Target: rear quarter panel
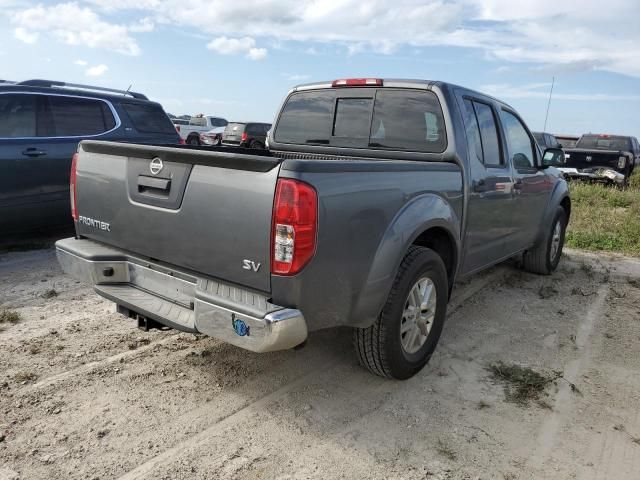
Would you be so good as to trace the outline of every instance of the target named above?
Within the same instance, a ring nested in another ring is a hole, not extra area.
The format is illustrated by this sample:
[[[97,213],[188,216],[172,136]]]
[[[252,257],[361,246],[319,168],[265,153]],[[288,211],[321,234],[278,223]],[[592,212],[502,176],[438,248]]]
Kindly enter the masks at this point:
[[[337,161],[285,161],[280,173],[281,177],[297,178],[312,185],[318,193],[319,222],[316,253],[310,263],[295,277],[272,276],[272,296],[274,303],[301,309],[311,330],[342,325],[369,326],[381,310],[400,262],[412,241],[429,226],[438,225],[449,229],[453,237],[458,239],[462,206],[462,177],[459,167],[451,163],[387,161],[351,162]]]

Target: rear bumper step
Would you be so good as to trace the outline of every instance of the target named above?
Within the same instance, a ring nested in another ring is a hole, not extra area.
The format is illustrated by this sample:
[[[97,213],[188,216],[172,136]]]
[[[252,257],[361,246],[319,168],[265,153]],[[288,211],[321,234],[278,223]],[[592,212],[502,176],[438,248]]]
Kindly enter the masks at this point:
[[[301,311],[271,304],[266,296],[225,283],[197,276],[150,262],[91,240],[68,238],[56,242],[56,251],[59,262],[65,272],[86,283],[93,285],[97,293],[130,311],[170,327],[187,332],[206,334],[231,344],[256,352],[266,352],[292,348],[304,342],[308,335],[306,323]]]

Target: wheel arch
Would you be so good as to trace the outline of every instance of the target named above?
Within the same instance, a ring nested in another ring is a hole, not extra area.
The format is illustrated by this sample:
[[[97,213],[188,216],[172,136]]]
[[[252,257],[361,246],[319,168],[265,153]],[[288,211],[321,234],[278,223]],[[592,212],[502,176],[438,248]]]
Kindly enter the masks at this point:
[[[402,260],[413,244],[433,249],[443,259],[446,268],[450,287],[454,283],[458,266],[460,243],[460,219],[452,205],[437,194],[425,194],[410,201],[397,213],[384,234],[373,259],[365,282],[353,304],[350,317],[350,325],[358,327],[367,327],[374,323],[386,300]]]

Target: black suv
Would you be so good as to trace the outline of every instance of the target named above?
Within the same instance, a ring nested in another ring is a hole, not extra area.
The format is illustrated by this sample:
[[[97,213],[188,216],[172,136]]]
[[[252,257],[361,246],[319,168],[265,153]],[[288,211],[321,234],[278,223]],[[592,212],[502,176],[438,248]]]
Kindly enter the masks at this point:
[[[160,104],[148,100],[146,96],[133,92],[44,80],[29,80],[20,83],[0,81],[0,203],[0,232],[6,234],[21,233],[34,230],[43,231],[72,225],[69,196],[69,179],[71,160],[80,141],[87,138],[111,141],[151,144],[177,144],[180,140],[178,133]]]
[[[247,123],[232,122],[227,125],[222,136],[222,145],[233,146],[237,146],[255,149],[264,149],[265,147],[267,134],[272,124],[251,122]]]

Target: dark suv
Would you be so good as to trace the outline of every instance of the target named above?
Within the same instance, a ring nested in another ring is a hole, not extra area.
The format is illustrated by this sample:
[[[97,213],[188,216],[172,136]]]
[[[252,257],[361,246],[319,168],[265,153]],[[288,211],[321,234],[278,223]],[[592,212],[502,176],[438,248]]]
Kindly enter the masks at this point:
[[[271,124],[265,123],[257,123],[253,122],[247,123],[232,122],[227,125],[222,136],[222,145],[233,146],[237,146],[255,149],[265,149],[267,133],[271,127]]]
[[[544,149],[549,148],[562,148],[562,146],[553,134],[548,133],[544,132],[532,132],[533,135],[538,144]]]
[[[43,80],[30,80],[22,82],[0,82],[0,214],[0,232],[6,235],[31,231],[43,231],[72,225],[69,198],[69,179],[71,160],[81,140],[92,139],[149,144],[177,144],[181,138],[160,104],[148,100],[146,96],[132,92]]]

